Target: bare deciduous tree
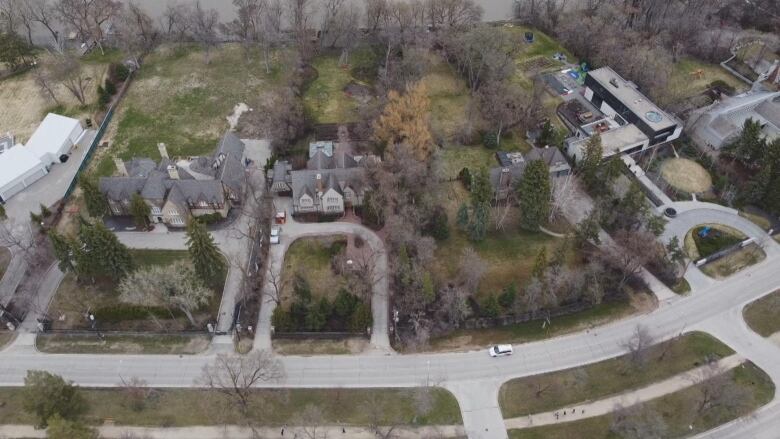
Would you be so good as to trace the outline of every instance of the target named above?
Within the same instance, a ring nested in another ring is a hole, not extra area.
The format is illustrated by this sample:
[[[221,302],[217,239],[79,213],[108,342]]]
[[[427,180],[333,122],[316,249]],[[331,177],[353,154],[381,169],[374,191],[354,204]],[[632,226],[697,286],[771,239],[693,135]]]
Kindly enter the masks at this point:
[[[626,439],[662,439],[666,437],[668,428],[661,415],[648,406],[641,404],[638,404],[627,407],[618,404],[614,410],[612,416],[612,422],[610,426],[610,431],[614,432],[620,437]]]
[[[483,259],[479,255],[472,247],[466,247],[463,251],[459,266],[459,275],[465,287],[470,294],[475,294],[482,279],[488,268],[488,263]]]
[[[189,16],[190,26],[193,38],[203,46],[205,55],[204,59],[206,64],[210,64],[210,57],[211,49],[217,44],[217,38],[218,12],[213,9],[205,9],[202,5],[200,1],[196,1],[194,8]]]
[[[192,13],[191,9],[188,4],[178,3],[169,3],[166,8],[161,17],[161,26],[167,37],[176,41],[184,41],[187,37],[190,31],[190,27],[191,23],[189,19]]]
[[[131,1],[125,10],[119,15],[118,26],[118,42],[125,52],[134,58],[136,65],[140,67],[140,59],[151,51],[158,42],[160,34],[151,17],[135,2]]]
[[[637,325],[630,339],[623,343],[622,347],[628,350],[628,357],[629,364],[638,369],[642,369],[646,366],[648,359],[648,354],[649,348],[653,345],[654,340],[645,326]]]
[[[56,81],[60,83],[77,99],[81,105],[86,105],[85,88],[89,81],[79,60],[72,54],[66,52],[53,58],[51,63],[46,67],[50,70],[44,73]]]
[[[695,411],[698,416],[707,415],[719,419],[744,409],[751,403],[752,395],[748,389],[736,383],[733,378],[733,372],[725,370],[719,366],[717,362],[711,362],[700,369],[693,379],[698,382],[698,396]]]
[[[50,33],[55,47],[60,48],[61,42],[58,27],[58,17],[56,13],[56,10],[51,0],[26,0],[26,7],[31,20],[40,24]]]
[[[284,378],[285,374],[282,364],[269,351],[255,351],[245,355],[219,353],[213,363],[204,366],[201,376],[197,382],[223,395],[245,415],[249,413],[252,405],[252,388],[259,384],[277,382]]]
[[[74,28],[82,40],[92,40],[100,49],[103,54],[104,24],[117,15],[122,10],[122,4],[114,0],[58,0],[57,6],[57,10],[62,20]]]
[[[313,42],[312,25],[311,21],[314,14],[314,2],[311,0],[289,0],[287,3],[287,11],[300,57],[304,60],[308,60],[313,54]]]

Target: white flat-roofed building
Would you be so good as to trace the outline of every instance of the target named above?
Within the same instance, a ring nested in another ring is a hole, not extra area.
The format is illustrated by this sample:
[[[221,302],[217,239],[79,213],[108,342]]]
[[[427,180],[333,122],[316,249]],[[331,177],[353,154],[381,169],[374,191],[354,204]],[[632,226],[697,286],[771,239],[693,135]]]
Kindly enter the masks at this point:
[[[46,166],[29,148],[17,144],[17,145],[6,150],[0,155],[0,201],[5,202],[48,173]]]
[[[25,146],[31,151],[47,166],[60,162],[60,156],[69,152],[72,147],[76,144],[83,133],[83,128],[78,120],[59,115],[53,113],[49,113],[35,131]]]

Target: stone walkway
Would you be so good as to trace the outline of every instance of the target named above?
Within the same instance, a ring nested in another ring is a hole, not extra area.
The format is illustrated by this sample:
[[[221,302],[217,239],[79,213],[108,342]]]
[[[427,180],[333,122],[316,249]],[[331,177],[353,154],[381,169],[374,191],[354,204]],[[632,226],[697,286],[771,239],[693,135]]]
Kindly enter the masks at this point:
[[[617,405],[629,406],[655,399],[663,396],[689,387],[702,381],[702,371],[709,366],[702,366],[661,381],[657,382],[642,388],[626,392],[596,401],[563,407],[558,410],[527,416],[505,419],[506,429],[519,429],[574,421],[603,415],[613,412]],[[737,354],[718,360],[718,367],[724,372],[742,364],[746,360]]]

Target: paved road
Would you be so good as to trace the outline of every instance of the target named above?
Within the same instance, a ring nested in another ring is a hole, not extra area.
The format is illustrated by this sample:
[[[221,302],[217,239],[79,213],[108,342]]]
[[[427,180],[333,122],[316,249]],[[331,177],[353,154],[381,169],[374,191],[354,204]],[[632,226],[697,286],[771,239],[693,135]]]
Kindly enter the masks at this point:
[[[0,305],[7,305],[14,294],[24,276],[27,269],[27,263],[20,252],[12,252],[12,258],[0,282]]]
[[[271,317],[276,306],[274,290],[271,273],[281,275],[286,249],[297,239],[308,236],[323,236],[339,234],[353,234],[361,237],[373,250],[375,257],[374,293],[372,297],[372,307],[373,321],[370,345],[375,353],[391,353],[388,331],[389,295],[388,260],[383,241],[371,230],[361,225],[343,222],[319,223],[299,223],[289,215],[292,211],[289,198],[275,198],[274,203],[276,210],[286,210],[288,214],[287,223],[282,228],[280,244],[271,246],[269,253],[268,270],[265,277],[266,281],[263,291],[263,300],[258,321],[254,345],[256,349],[271,349]]]

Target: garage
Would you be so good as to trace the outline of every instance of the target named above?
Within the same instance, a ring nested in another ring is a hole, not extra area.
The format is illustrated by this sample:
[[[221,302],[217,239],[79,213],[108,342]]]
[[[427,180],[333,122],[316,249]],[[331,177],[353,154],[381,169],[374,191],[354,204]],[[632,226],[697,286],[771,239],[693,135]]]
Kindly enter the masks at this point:
[[[70,150],[78,141],[84,131],[79,121],[74,119],[52,113],[49,113],[38,127],[25,146],[31,151],[47,166],[55,163],[59,163],[59,157],[64,154],[67,154]]]
[[[0,201],[5,202],[44,176],[48,173],[47,169],[43,162],[28,148],[20,145],[17,145],[0,154]]]

